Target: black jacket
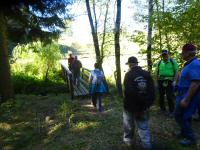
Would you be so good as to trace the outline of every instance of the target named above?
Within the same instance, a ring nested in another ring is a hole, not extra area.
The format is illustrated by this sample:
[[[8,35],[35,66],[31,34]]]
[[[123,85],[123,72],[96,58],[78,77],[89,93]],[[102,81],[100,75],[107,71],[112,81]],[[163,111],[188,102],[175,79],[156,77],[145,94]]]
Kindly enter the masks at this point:
[[[138,66],[136,66],[132,68],[126,73],[124,80],[124,109],[129,111],[132,112],[141,112],[149,108],[152,104],[155,98],[155,89],[153,80],[149,72],[148,72],[144,70],[140,67]]]

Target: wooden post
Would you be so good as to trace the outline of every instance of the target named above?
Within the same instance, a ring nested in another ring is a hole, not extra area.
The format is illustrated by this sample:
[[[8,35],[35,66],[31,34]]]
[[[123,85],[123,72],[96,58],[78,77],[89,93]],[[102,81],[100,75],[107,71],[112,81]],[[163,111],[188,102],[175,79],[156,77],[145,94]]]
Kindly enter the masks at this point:
[[[69,80],[68,75],[66,69],[64,75],[65,73],[65,77],[67,85],[67,90],[69,93],[70,89]]]
[[[68,74],[69,78],[70,88],[71,96],[72,101],[74,98],[74,90],[72,77],[72,73],[70,73]]]

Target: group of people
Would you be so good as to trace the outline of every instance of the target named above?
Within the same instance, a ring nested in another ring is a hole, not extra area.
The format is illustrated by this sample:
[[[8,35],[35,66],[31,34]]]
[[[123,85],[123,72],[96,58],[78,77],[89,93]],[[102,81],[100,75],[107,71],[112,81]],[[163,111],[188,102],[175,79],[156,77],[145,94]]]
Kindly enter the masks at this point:
[[[102,95],[108,91],[105,80],[105,77],[103,72],[101,69],[100,65],[97,63],[95,63],[94,66],[94,70],[91,70],[89,78],[89,92],[91,96],[92,101],[92,105],[100,112],[102,112],[103,108],[102,107]],[[80,70],[82,67],[82,65],[80,59],[79,61],[77,56],[73,57],[72,54],[69,54],[68,63],[68,67],[71,72],[72,70],[73,78],[73,84],[78,86],[79,88],[80,82]]]
[[[170,117],[174,117],[177,125],[180,129],[171,133],[178,138],[183,138],[179,141],[181,145],[186,146],[196,144],[196,137],[191,126],[193,114],[198,111],[200,115],[200,60],[198,60],[196,56],[197,52],[197,48],[192,44],[185,44],[182,48],[181,56],[185,63],[181,71],[180,71],[177,63],[175,59],[170,58],[169,51],[165,50],[162,50],[161,55],[162,59],[156,64],[156,77],[159,94],[159,105],[161,113],[166,114]],[[124,108],[123,113],[123,140],[126,145],[133,145],[135,126],[137,126],[139,135],[143,148],[147,150],[153,150],[148,121],[149,121],[149,109],[156,97],[155,83],[150,73],[142,69],[138,64],[138,59],[133,56],[128,58],[127,66],[128,64],[129,69],[124,78],[124,97],[123,104]],[[92,99],[92,104],[100,113],[102,110],[102,94],[107,92],[107,88],[104,75],[98,63],[94,63],[94,70],[91,71],[89,79],[90,92]],[[73,73],[79,84],[80,69],[82,66],[76,55],[75,59],[70,56],[68,60],[69,66]],[[165,103],[166,99],[168,104],[168,112]],[[74,69],[78,66],[79,69]]]
[[[72,54],[69,54],[68,63],[68,67],[71,72],[72,70],[73,78],[73,84],[78,86],[79,88],[80,84],[80,69],[82,68],[82,64],[80,60],[79,61],[77,56],[73,57]]]
[[[197,48],[192,44],[185,44],[182,48],[181,56],[185,63],[180,73],[178,72],[179,68],[177,62],[173,59],[169,57],[169,52],[163,49],[161,54],[162,58],[156,65],[156,71],[157,83],[159,91],[159,104],[161,112],[175,118],[176,122],[181,131],[173,131],[172,134],[178,138],[183,138],[179,141],[181,145],[186,146],[191,145],[196,143],[196,137],[191,127],[192,117],[195,112],[200,109],[200,60],[198,60],[196,56],[197,52]],[[140,137],[143,148],[149,150],[153,149],[152,146],[150,132],[148,123],[149,117],[149,109],[155,99],[155,87],[153,79],[149,72],[144,70],[138,66],[138,61],[136,57],[133,56],[128,59],[129,70],[126,74],[124,80],[124,96],[123,127],[124,131],[123,140],[127,145],[132,145],[134,137],[135,125],[137,125],[139,137]],[[165,98],[168,103],[169,113],[166,109],[165,102]],[[176,101],[174,100],[175,96],[175,88],[176,90]]]

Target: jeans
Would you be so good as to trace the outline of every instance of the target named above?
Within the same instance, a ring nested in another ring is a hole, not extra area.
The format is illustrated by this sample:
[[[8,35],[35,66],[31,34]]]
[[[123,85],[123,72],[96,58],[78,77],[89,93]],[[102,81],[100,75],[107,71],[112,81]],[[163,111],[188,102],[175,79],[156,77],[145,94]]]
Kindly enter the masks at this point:
[[[135,125],[137,125],[139,137],[140,137],[142,144],[142,146],[146,149],[151,149],[152,147],[150,134],[148,122],[149,118],[148,113],[147,111],[143,112],[143,114],[139,116],[136,116],[136,114],[131,112],[129,112],[126,110],[124,110],[123,113],[123,124],[124,134],[123,138],[124,142],[129,142],[130,144],[133,140],[134,139]]]
[[[174,100],[175,100],[173,87],[172,85],[172,81],[168,80],[168,81],[163,80],[159,80],[158,82],[159,94],[159,102],[160,108],[162,111],[166,111],[165,102],[164,96],[166,93],[169,110],[170,113],[171,111],[171,114],[174,110]],[[166,86],[166,87],[162,84],[165,82],[169,83]]]
[[[102,109],[102,94],[100,93],[96,93],[98,92],[92,94],[92,102],[94,107],[98,107],[97,108],[101,113]]]
[[[187,118],[184,114],[185,112],[185,108],[181,108],[180,103],[177,103],[175,109],[174,116],[175,114],[175,119],[177,123],[181,129],[181,134],[186,138],[192,141],[196,141],[196,138],[194,134],[191,126],[192,120],[192,116],[187,116]]]

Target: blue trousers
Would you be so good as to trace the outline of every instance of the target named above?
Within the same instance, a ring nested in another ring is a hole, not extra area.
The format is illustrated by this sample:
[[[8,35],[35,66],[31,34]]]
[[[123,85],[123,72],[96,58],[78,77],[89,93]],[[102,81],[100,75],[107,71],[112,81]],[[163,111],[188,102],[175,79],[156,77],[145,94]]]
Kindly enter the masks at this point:
[[[192,115],[189,116],[185,115],[186,111],[187,108],[181,108],[180,103],[177,103],[176,105],[174,115],[175,113],[175,119],[181,130],[181,134],[186,138],[193,141],[196,141],[196,138],[193,131],[191,126],[192,120]],[[188,109],[187,111],[189,111]]]
[[[123,124],[124,134],[123,139],[126,144],[126,142],[130,143],[132,142],[134,138],[135,126],[137,125],[139,137],[140,137],[142,144],[142,146],[146,149],[150,149],[152,148],[151,141],[150,133],[149,128],[148,121],[149,119],[148,112],[146,111],[139,116],[131,112],[124,110],[123,115]]]

